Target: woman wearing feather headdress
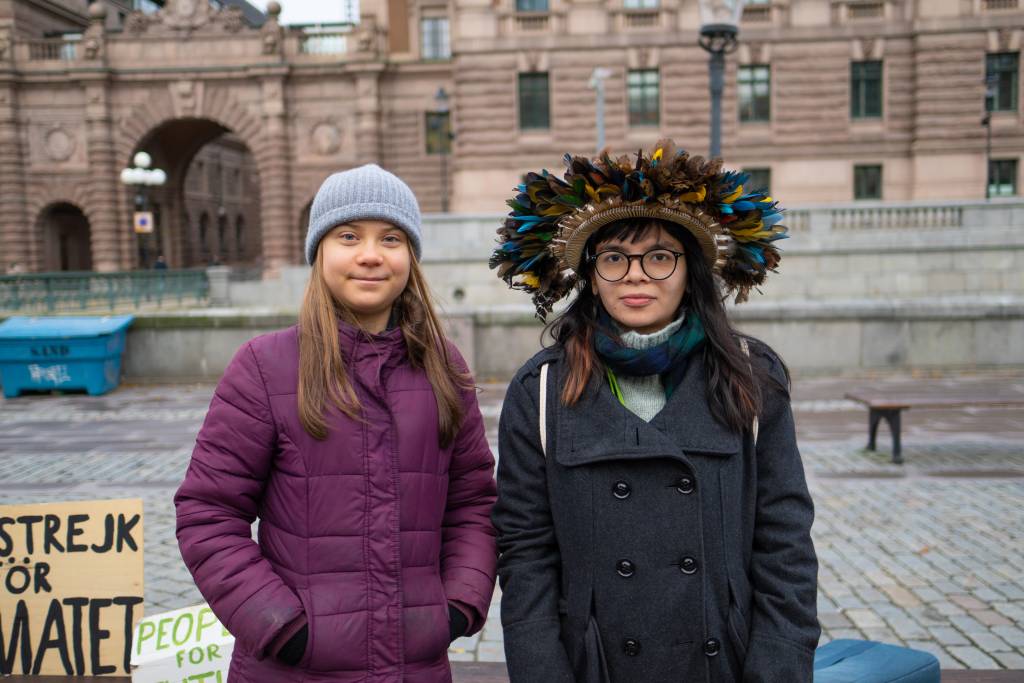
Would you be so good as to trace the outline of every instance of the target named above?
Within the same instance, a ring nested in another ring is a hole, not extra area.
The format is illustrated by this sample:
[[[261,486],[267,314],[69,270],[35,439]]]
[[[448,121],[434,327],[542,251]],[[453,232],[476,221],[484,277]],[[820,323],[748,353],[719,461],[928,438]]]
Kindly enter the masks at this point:
[[[776,241],[786,236],[778,204],[761,190],[746,187],[745,174],[723,171],[721,161],[691,157],[666,139],[647,156],[590,159],[566,155],[566,174],[529,173],[513,199],[490,265],[513,287],[530,292],[542,320],[560,298],[574,296],[548,328],[555,342],[526,363],[509,386],[499,425],[498,501],[492,514],[499,537],[505,651],[512,683],[712,681],[811,682],[813,655],[820,631],[816,617],[817,563],[810,535],[813,511],[795,438],[786,366],[768,346],[734,330],[726,313],[722,289],[743,301],[780,262]]]

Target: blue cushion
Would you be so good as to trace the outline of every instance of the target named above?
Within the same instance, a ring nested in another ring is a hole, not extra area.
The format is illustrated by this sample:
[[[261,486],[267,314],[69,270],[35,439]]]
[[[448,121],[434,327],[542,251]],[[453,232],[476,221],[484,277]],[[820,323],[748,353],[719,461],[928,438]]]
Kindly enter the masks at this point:
[[[897,646],[862,640],[842,639],[833,641],[817,649],[814,664],[814,683],[940,683],[940,666],[937,658],[929,653]]]

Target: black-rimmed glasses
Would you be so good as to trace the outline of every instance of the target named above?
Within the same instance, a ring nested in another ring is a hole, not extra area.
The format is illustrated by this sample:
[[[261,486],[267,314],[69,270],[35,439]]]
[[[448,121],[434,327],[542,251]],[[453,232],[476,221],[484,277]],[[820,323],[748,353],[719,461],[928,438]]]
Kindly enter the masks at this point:
[[[616,282],[626,277],[634,259],[640,260],[642,270],[651,280],[663,280],[671,277],[677,267],[678,260],[684,253],[661,248],[649,250],[643,254],[628,254],[614,249],[604,250],[588,258],[590,262],[595,264],[596,273],[603,279],[610,282]]]

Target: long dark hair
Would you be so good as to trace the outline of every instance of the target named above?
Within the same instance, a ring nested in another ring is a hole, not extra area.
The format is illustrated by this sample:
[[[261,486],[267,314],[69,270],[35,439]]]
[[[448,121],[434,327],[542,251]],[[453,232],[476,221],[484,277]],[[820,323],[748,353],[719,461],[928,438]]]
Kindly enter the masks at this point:
[[[599,326],[600,298],[592,292],[591,278],[597,276],[586,257],[598,244],[611,239],[634,242],[642,239],[652,230],[663,229],[683,245],[687,270],[687,282],[682,304],[688,315],[696,315],[703,324],[706,340],[701,351],[706,375],[707,399],[714,417],[724,425],[738,432],[748,427],[761,408],[762,369],[742,351],[739,341],[741,337],[752,339],[734,329],[729,321],[722,296],[697,241],[684,227],[658,220],[634,219],[609,224],[597,231],[588,241],[579,273],[578,293],[570,305],[547,326],[546,333],[564,348],[569,371],[562,395],[563,404],[573,405],[580,399],[591,380],[603,381],[604,366],[594,347],[594,332]]]

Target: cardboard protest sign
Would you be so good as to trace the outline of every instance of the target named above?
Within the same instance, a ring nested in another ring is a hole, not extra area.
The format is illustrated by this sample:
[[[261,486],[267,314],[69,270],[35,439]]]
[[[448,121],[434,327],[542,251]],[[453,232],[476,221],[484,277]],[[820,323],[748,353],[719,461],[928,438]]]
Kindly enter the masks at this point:
[[[136,627],[132,650],[131,664],[135,667],[132,676],[132,683],[177,683],[181,681],[196,683],[222,683],[226,680],[235,639],[220,623],[207,604],[203,604],[141,619]]]
[[[129,673],[131,633],[135,622],[142,616],[143,588],[143,509],[141,500],[107,500],[64,503],[0,506],[0,673],[31,675],[123,675]]]

